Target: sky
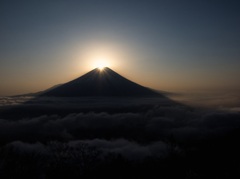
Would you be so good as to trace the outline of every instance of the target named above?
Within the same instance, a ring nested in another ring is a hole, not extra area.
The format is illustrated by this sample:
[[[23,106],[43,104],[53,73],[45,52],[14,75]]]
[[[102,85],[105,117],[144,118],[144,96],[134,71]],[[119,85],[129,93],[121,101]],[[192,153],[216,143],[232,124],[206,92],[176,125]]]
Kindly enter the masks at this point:
[[[123,0],[119,1],[111,0],[96,0],[78,1],[70,0],[66,1],[60,0],[55,1],[39,0],[30,1],[0,0],[0,96],[15,95],[44,90],[58,84],[65,83],[82,75],[102,64],[110,68],[121,75],[141,85],[164,91],[197,91],[201,90],[212,91],[226,90],[231,91],[240,90],[240,11],[240,1],[226,0],[171,1],[149,0]]]

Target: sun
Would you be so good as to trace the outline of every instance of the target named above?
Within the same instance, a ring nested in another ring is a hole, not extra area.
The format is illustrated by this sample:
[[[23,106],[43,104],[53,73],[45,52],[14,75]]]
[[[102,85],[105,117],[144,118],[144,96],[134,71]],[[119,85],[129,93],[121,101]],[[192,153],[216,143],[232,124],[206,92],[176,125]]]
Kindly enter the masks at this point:
[[[100,70],[104,69],[105,66],[103,65],[98,65],[98,67]]]
[[[100,59],[102,60],[97,60],[95,63],[96,66],[94,67],[96,67],[100,70],[103,70],[104,68],[109,66],[106,60],[104,60]]]

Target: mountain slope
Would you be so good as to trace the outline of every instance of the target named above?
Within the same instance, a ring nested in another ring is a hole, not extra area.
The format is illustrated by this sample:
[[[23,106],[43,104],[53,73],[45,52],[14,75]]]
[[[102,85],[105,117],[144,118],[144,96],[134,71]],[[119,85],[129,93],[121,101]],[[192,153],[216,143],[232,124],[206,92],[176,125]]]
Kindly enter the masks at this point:
[[[16,97],[31,96],[40,96],[40,95],[45,93],[62,85],[63,84],[57,84],[59,85],[55,85],[43,91],[36,92],[34,93],[30,93],[18,95],[10,96],[11,97]]]
[[[97,68],[74,80],[64,84],[58,87],[40,95],[41,96],[46,96],[67,97],[90,96],[132,96],[145,97],[149,96],[162,97],[160,94],[140,85],[133,82],[123,77],[109,68],[105,67],[102,71]]]

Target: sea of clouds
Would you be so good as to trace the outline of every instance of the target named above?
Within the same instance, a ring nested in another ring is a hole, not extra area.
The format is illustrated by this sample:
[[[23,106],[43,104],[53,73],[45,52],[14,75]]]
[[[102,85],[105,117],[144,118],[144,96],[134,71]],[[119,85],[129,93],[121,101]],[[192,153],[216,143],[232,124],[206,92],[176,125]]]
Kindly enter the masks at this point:
[[[167,156],[167,150],[169,146],[169,138],[172,137],[178,142],[188,142],[206,138],[219,136],[240,127],[240,109],[238,105],[230,108],[226,106],[221,106],[217,109],[202,108],[200,109],[190,107],[166,98],[157,100],[148,98],[142,99],[122,99],[118,98],[114,99],[94,98],[51,98],[44,97],[40,98],[24,97],[2,97],[0,100],[1,109],[0,118],[0,142],[3,144],[11,144],[22,150],[38,150],[43,151],[47,148],[43,142],[52,137],[56,136],[60,137],[70,145],[73,145],[77,142],[86,142],[91,146],[95,146],[105,152],[113,152],[120,153],[124,156],[130,159],[140,159],[149,156],[154,156],[163,157]],[[38,115],[33,117],[28,115],[28,111]],[[13,113],[13,117],[8,119],[8,115]],[[175,146],[174,150],[180,151],[179,147]],[[70,111],[75,108],[74,112]],[[19,112],[21,115],[15,114]]]

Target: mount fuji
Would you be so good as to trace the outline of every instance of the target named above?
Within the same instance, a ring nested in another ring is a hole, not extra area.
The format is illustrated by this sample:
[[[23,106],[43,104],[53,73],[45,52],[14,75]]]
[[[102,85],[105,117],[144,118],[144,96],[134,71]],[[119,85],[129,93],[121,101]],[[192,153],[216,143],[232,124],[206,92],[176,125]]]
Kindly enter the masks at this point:
[[[98,68],[96,68],[82,76],[53,89],[47,91],[39,96],[67,97],[74,97],[95,96],[107,96],[130,97],[163,97],[162,95],[148,88],[144,87],[125,78],[107,67],[106,67],[101,70]]]

